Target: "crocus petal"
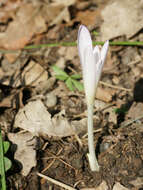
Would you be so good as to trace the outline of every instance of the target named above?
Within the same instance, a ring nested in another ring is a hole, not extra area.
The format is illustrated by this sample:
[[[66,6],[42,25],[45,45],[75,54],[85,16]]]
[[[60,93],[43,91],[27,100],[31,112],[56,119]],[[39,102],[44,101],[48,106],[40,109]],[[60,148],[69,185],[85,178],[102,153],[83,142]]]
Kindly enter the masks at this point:
[[[77,43],[78,41],[78,50],[79,52],[80,60],[82,67],[83,74],[84,86],[87,102],[88,106],[89,104],[93,104],[97,87],[98,83],[100,79],[101,74],[105,59],[106,59],[107,52],[109,44],[109,41],[106,42],[103,47],[101,51],[100,50],[98,46],[96,46],[93,50],[92,42],[90,34],[88,30],[85,26],[81,25],[78,32],[78,38]]]
[[[100,50],[98,46],[95,46],[93,50],[93,53],[95,57],[95,64],[99,61],[100,57]]]
[[[93,53],[93,49],[92,51],[91,47],[87,47],[84,52],[84,60],[83,75],[84,85],[86,97],[88,104],[92,104],[94,100],[97,86],[96,78],[97,76],[95,74],[96,69],[95,58]]]
[[[80,61],[83,67],[84,61],[84,53],[86,48],[88,47],[93,48],[92,46],[92,42],[90,34],[87,28],[83,25],[81,25],[78,32],[78,39],[77,44],[78,42],[78,48],[80,59]]]
[[[95,69],[96,81],[97,79],[99,83],[99,81],[101,76],[102,71],[105,61],[106,58],[109,45],[109,41],[106,41],[103,47],[102,48],[101,52],[100,53],[100,59],[97,63],[96,61],[96,71]]]
[[[109,41],[107,40],[104,44],[103,48],[102,46],[101,54],[102,64],[104,64],[106,58],[109,45]]]
[[[102,69],[104,65],[102,62],[101,58],[96,64],[95,74],[96,78],[96,79],[97,86],[100,79],[102,71]]]

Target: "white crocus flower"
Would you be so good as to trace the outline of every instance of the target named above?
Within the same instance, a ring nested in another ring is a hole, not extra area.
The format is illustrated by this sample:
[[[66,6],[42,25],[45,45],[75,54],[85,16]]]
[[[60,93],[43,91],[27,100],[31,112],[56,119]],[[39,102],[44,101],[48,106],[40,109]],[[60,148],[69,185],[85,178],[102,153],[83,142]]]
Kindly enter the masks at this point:
[[[88,108],[88,140],[89,152],[88,156],[91,170],[94,171],[99,171],[99,166],[96,159],[95,152],[93,136],[93,108],[94,100],[98,83],[99,82],[102,70],[106,57],[109,45],[109,41],[106,41],[106,42],[100,52],[100,50],[98,46],[94,48],[93,48],[90,34],[88,30],[85,26],[81,25],[78,32],[78,48],[80,60],[82,66],[83,76],[84,86],[86,97],[87,104]]]
[[[98,46],[96,46],[93,50],[92,42],[90,34],[88,30],[85,26],[81,25],[78,32],[78,48],[80,59],[81,65],[82,63],[83,77],[85,90],[87,102],[88,104],[92,104],[94,100],[97,87],[101,74],[102,69],[104,64],[107,53],[108,48],[109,44],[109,41],[106,42],[103,47],[101,51],[100,50]]]

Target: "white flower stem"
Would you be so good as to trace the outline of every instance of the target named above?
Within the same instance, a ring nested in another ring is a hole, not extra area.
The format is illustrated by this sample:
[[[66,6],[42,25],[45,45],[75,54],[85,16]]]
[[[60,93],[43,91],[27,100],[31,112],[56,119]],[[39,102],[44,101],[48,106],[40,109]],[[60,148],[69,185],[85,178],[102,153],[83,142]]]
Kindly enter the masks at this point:
[[[94,141],[93,130],[93,104],[89,104],[88,107],[88,142],[89,152],[88,157],[91,170],[92,171],[99,171],[99,167],[95,153]]]

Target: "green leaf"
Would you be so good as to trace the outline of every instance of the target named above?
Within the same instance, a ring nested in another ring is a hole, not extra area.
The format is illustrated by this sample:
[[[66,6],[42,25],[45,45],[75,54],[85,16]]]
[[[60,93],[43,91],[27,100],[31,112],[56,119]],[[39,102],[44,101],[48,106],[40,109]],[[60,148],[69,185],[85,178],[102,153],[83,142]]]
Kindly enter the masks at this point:
[[[126,107],[122,107],[120,108],[114,108],[113,111],[114,112],[117,114],[126,114],[127,110],[127,108]]]
[[[7,152],[10,146],[10,143],[8,141],[4,141],[3,144],[4,155],[6,152]]]
[[[56,75],[56,79],[58,79],[64,81],[65,81],[68,77],[61,75]]]
[[[6,157],[4,157],[4,170],[5,172],[11,168],[12,164],[11,160],[10,160]],[[2,175],[1,172],[3,170],[0,170],[0,175]]]
[[[81,79],[81,75],[79,74],[74,74],[70,76],[72,77],[70,78],[75,79]]]
[[[67,82],[65,82],[68,88],[72,91],[76,90],[75,89],[72,82],[72,79],[70,77],[65,81]]]
[[[91,33],[94,34],[92,35],[99,36],[99,32],[96,32],[95,30]]]
[[[5,171],[9,170],[11,168],[12,164],[11,160],[10,160],[6,157],[4,157],[4,163]]]
[[[72,79],[72,82],[76,88],[80,91],[83,91],[84,87],[83,88],[83,84],[76,80]]]
[[[5,169],[4,164],[5,166],[4,161],[4,152],[3,148],[4,150],[3,146],[4,148],[3,143],[2,137],[1,130],[0,128],[0,173],[1,177],[0,178],[1,184],[1,188],[2,190],[6,190],[6,182],[5,173]]]
[[[56,66],[52,66],[52,68],[54,71],[56,75],[64,76],[64,77],[68,78],[69,77],[67,73],[58,67]]]
[[[2,161],[1,163],[2,158],[0,158],[0,175],[2,175],[3,171],[3,170]]]

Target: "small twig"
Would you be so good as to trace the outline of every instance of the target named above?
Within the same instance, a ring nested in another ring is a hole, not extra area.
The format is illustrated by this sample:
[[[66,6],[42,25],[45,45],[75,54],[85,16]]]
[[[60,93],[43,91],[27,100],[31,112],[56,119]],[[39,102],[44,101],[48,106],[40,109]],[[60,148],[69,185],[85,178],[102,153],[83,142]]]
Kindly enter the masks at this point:
[[[53,161],[57,160],[56,159],[60,161],[69,167],[75,170],[77,170],[75,168],[66,162],[62,159],[58,157],[57,157],[59,153],[60,155],[60,152],[57,153],[57,155],[52,154],[54,153],[49,152],[50,155],[51,153],[52,157],[48,157],[47,159],[55,159]],[[50,167],[46,167],[46,170],[49,168]],[[41,172],[45,171],[45,168],[44,170]],[[53,165],[53,162],[52,163]],[[51,167],[51,164],[50,165]]]
[[[68,66],[68,70],[69,69],[75,74],[77,74],[77,72],[70,66]]]
[[[79,183],[83,182],[83,180],[82,180],[77,181],[74,185],[75,188]]]
[[[42,172],[44,172],[50,168],[54,163],[56,159],[54,158],[51,163],[47,166],[45,166],[47,167],[43,169]],[[57,156],[61,153],[63,149],[61,148],[56,155]]]
[[[47,167],[43,169],[42,172],[44,172],[48,170],[54,163],[56,159],[53,159],[51,163],[47,166],[45,166]]]
[[[143,118],[143,114],[142,116],[140,116],[134,119],[131,119],[122,123],[120,128],[118,129],[121,129],[130,125],[138,120],[142,119]]]
[[[83,147],[83,144],[81,140],[77,134],[75,134],[75,137],[80,147]]]
[[[50,142],[46,142],[42,148],[42,150],[45,150],[47,146],[49,143]]]
[[[132,61],[126,65],[128,65],[128,66],[136,64],[140,62],[141,60],[141,58],[139,56],[136,60]]]
[[[73,169],[76,170],[75,168],[60,158],[55,156],[51,156],[53,157],[49,157],[46,159],[52,159],[56,160],[56,159],[60,161],[64,164]]]
[[[112,104],[108,104],[104,106],[104,107],[100,109],[100,113],[102,110],[102,112],[107,109],[115,105],[115,103],[110,103]]]
[[[102,81],[99,81],[99,83],[105,86],[116,89],[121,90],[128,91],[126,92],[131,92],[132,90],[133,89],[129,89],[117,86],[109,84],[110,83],[106,83]]]
[[[97,133],[102,131],[102,128],[100,128],[98,129],[93,131],[93,133]],[[88,135],[88,133],[86,133],[86,134],[82,136],[82,139],[86,138]]]
[[[65,189],[70,190],[77,190],[74,188],[70,187],[70,186],[58,181],[54,179],[44,175],[40,173],[37,173],[37,175],[55,184],[56,185],[57,185]]]

